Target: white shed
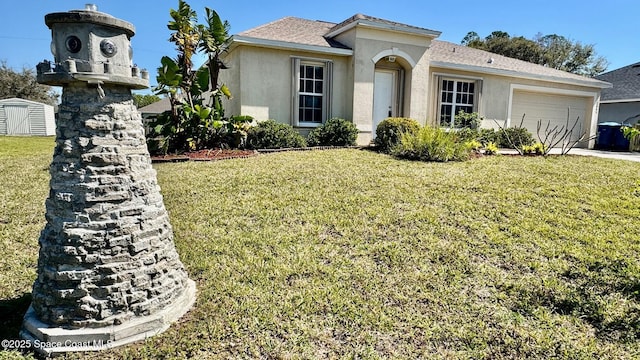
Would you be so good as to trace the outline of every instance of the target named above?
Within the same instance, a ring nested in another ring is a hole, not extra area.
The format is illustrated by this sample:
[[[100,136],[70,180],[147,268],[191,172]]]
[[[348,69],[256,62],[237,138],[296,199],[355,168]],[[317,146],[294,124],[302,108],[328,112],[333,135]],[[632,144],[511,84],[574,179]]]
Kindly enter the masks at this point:
[[[37,135],[44,136],[55,135],[55,118],[54,107],[50,105],[18,98],[12,98],[10,99],[4,99],[0,100],[0,135]]]

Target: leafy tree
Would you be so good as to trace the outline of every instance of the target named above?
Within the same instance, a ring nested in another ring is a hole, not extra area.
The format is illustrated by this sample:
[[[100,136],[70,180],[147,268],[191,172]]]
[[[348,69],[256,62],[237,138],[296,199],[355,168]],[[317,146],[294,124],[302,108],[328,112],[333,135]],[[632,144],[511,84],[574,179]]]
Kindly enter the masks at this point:
[[[134,99],[134,103],[137,108],[141,108],[149,105],[159,101],[161,100],[161,97],[154,95],[144,94],[146,95],[137,94],[133,95]]]
[[[543,50],[543,58],[541,64],[554,68],[578,74],[590,76],[594,76],[603,72],[607,69],[608,63],[604,57],[597,55],[593,44],[583,44],[579,42],[572,42],[566,38],[555,34],[542,36],[538,34],[535,40]]]
[[[461,44],[467,46],[526,61],[585,76],[594,76],[605,71],[608,64],[605,58],[596,54],[594,45],[589,44],[585,45],[579,42],[574,42],[562,36],[554,34],[550,35],[537,34],[533,39],[527,39],[521,36],[514,37],[503,31],[494,31],[483,39],[475,32],[471,31],[462,39]]]
[[[483,41],[480,37],[477,32],[473,31],[471,31],[466,34],[461,43],[463,45],[475,48],[481,49],[484,45]]]
[[[167,26],[172,32],[169,40],[176,45],[177,57],[173,59],[165,55],[161,60],[161,65],[158,69],[156,94],[169,96],[172,110],[160,116],[152,126],[151,137],[164,136],[164,151],[184,151],[224,145],[229,142],[228,137],[235,138],[235,133],[244,129],[241,123],[251,120],[243,118],[229,119],[225,117],[221,96],[232,97],[229,89],[224,85],[219,83],[219,72],[222,67],[219,57],[229,38],[228,32],[229,26],[228,22],[223,22],[214,10],[206,8],[206,24],[197,24],[197,14],[184,0],[179,0],[178,10],[170,9],[171,20]],[[195,70],[192,58],[200,51],[204,52],[208,60],[208,65]]]
[[[23,68],[21,72],[16,72],[3,61],[0,64],[0,99],[14,98],[20,98],[44,103],[53,105],[57,104],[58,94],[49,86],[37,83],[35,72],[31,69]]]

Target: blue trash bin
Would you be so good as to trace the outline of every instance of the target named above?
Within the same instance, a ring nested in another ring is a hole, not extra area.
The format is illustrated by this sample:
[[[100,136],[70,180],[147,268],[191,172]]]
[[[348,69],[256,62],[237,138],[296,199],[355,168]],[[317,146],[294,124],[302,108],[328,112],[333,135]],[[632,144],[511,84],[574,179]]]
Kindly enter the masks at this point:
[[[598,124],[596,142],[595,146],[597,149],[610,150],[614,149],[616,145],[616,139],[618,133],[622,135],[621,129],[622,125],[616,122],[606,122]]]
[[[614,136],[613,150],[624,151],[628,151],[630,146],[630,141],[626,138],[625,138],[623,133],[621,130],[622,124],[615,133]]]

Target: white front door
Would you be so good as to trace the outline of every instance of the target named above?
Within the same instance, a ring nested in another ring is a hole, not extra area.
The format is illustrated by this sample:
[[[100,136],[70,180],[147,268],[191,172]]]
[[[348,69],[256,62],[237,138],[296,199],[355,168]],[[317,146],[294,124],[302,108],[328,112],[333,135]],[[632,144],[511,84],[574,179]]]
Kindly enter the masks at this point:
[[[376,70],[374,76],[374,89],[373,112],[373,138],[375,138],[375,132],[378,125],[381,122],[386,118],[396,116],[397,108],[396,104],[397,92],[397,88],[396,84],[397,80],[397,71],[389,70]]]

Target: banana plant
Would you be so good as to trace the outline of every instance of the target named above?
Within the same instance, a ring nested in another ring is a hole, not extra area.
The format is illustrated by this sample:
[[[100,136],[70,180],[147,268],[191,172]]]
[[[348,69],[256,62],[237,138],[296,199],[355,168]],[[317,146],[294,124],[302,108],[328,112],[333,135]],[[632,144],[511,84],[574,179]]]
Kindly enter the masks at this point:
[[[170,9],[170,19],[167,26],[172,32],[169,41],[175,44],[177,54],[175,58],[164,56],[158,69],[156,94],[170,97],[171,110],[157,119],[152,129],[152,135],[164,136],[170,145],[168,149],[174,151],[185,151],[195,148],[205,147],[214,143],[221,143],[220,139],[225,131],[234,131],[225,115],[221,97],[231,98],[231,91],[225,84],[219,84],[219,72],[224,66],[219,58],[229,38],[228,31],[230,23],[221,20],[217,12],[209,8],[205,8],[206,16],[206,24],[197,24],[197,14],[185,0],[179,0],[177,9]],[[203,52],[208,60],[207,65],[195,70],[192,57]]]

